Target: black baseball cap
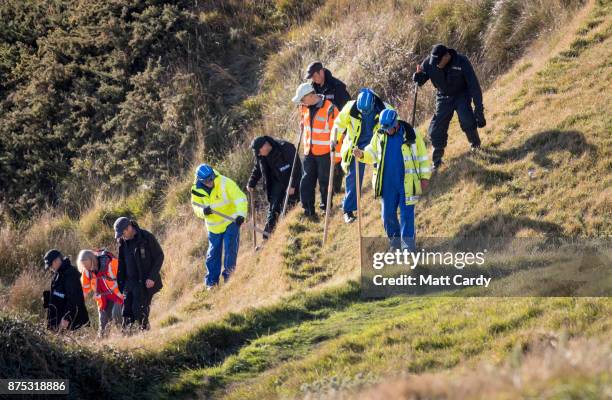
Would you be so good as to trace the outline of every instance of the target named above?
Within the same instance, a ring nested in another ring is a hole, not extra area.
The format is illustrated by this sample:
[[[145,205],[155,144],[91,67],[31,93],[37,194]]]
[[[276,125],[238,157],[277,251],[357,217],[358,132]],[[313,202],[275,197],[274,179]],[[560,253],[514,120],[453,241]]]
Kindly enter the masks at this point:
[[[123,231],[128,227],[130,223],[130,219],[126,217],[119,217],[115,222],[114,224],[115,236],[116,239],[120,238],[123,234]]]
[[[316,61],[308,65],[306,74],[303,79],[310,79],[314,73],[319,72],[322,68],[323,70],[323,65],[320,61]]]
[[[62,254],[59,250],[55,249],[51,249],[45,254],[43,259],[44,261],[44,269],[46,270],[51,267],[52,262],[58,258],[63,258]]]
[[[432,50],[430,56],[430,64],[436,66],[440,63],[442,57],[448,53],[448,49],[445,45],[441,44],[437,44],[432,47]]]
[[[253,140],[251,144],[251,148],[256,152],[260,152],[259,151],[263,145],[267,142],[267,137],[265,136],[259,136]]]

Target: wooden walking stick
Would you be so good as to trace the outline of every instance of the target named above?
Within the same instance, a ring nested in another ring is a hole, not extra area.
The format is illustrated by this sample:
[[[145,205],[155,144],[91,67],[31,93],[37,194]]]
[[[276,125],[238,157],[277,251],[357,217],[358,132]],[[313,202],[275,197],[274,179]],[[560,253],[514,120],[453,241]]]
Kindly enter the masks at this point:
[[[418,83],[415,83],[414,95],[413,102],[412,117],[411,124],[413,128],[414,128],[416,113],[416,106],[418,94],[418,90],[419,86]]]
[[[360,266],[362,266],[362,230],[361,221],[362,217],[361,208],[361,190],[360,179],[359,162],[357,157],[353,156],[355,164],[356,191],[357,207],[357,220],[358,224],[359,244],[359,256]]]
[[[330,152],[330,167],[328,188],[327,192],[326,207],[325,220],[324,224],[323,245],[325,245],[327,238],[329,227],[329,219],[331,212],[332,202],[333,188],[333,184],[335,161],[335,147],[334,145]]]
[[[281,219],[285,215],[288,203],[289,196],[289,191],[293,184],[293,178],[295,166],[297,162],[299,155],[299,150],[302,140],[303,130],[300,125],[300,131],[298,139],[296,146],[295,145],[296,150],[294,158],[291,169],[289,183],[287,188],[287,192],[285,197],[281,214]]]
[[[255,197],[253,193],[250,193],[251,213],[251,217],[253,228],[252,234],[253,240],[254,251],[257,251],[257,233],[256,228],[255,201]]]

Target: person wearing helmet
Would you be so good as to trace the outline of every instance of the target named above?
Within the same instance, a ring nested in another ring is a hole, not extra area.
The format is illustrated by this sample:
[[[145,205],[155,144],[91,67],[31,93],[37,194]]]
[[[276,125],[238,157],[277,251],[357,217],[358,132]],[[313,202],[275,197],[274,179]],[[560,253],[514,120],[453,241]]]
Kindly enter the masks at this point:
[[[427,187],[431,174],[431,168],[423,138],[413,128],[409,123],[399,119],[396,111],[392,109],[385,109],[381,113],[374,135],[369,145],[363,150],[356,148],[352,151],[356,157],[363,162],[376,165],[373,176],[373,183],[375,198],[381,197],[382,214],[383,224],[392,249],[407,249],[412,252],[415,248],[415,216],[414,208],[419,197]],[[397,215],[398,207],[400,216],[399,221]]]
[[[196,170],[194,183],[191,190],[191,201],[194,212],[197,217],[205,220],[208,233],[208,240],[209,244],[205,264],[207,271],[205,278],[205,285],[208,291],[218,285],[221,272],[221,266],[223,257],[223,276],[225,283],[229,280],[231,273],[235,270],[239,245],[239,227],[245,222],[248,207],[247,198],[245,194],[234,181],[220,174],[208,164],[200,164]],[[221,217],[218,213],[226,215]]]
[[[334,122],[332,135],[338,143],[342,141],[341,155],[342,159],[342,168],[347,174],[345,178],[345,196],[342,203],[345,223],[353,223],[357,217],[353,214],[357,210],[356,187],[356,173],[352,150],[355,147],[363,150],[370,142],[374,133],[374,128],[383,109],[392,107],[384,101],[369,88],[364,88],[359,93],[356,100],[347,102]],[[366,164],[359,162],[360,188],[362,184]]]

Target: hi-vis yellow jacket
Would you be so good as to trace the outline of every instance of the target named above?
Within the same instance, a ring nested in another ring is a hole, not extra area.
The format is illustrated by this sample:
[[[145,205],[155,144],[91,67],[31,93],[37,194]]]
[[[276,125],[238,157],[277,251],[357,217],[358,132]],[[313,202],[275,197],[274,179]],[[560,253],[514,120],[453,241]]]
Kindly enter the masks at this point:
[[[411,205],[416,203],[422,193],[421,182],[422,179],[430,179],[431,175],[431,165],[427,154],[427,150],[422,136],[415,131],[406,121],[399,120],[400,125],[403,127],[404,141],[402,145],[402,153],[404,161],[404,188],[406,205]],[[375,195],[376,198],[382,196],[384,160],[388,136],[387,134],[378,132],[380,126],[377,124],[374,131],[374,135],[370,143],[364,150],[364,155],[361,161],[368,164],[375,164],[372,181]]]
[[[357,108],[356,101],[353,100],[346,103],[334,121],[334,125],[332,131],[332,135],[335,134],[337,143],[340,143],[340,138],[345,134],[340,152],[342,159],[342,167],[346,173],[349,166],[353,159],[352,149],[358,142],[361,132],[362,118],[361,113]],[[386,108],[394,109],[392,106],[384,102],[375,94],[374,102],[375,124],[377,126],[380,112]]]
[[[191,190],[191,199],[194,212],[196,216],[206,221],[207,230],[211,233],[223,233],[232,222],[216,214],[204,215],[203,207],[209,206],[214,210],[234,218],[241,216],[246,219],[248,207],[247,198],[245,194],[233,180],[221,175],[215,170],[214,186],[209,195],[204,189],[197,188],[196,184],[194,183]]]

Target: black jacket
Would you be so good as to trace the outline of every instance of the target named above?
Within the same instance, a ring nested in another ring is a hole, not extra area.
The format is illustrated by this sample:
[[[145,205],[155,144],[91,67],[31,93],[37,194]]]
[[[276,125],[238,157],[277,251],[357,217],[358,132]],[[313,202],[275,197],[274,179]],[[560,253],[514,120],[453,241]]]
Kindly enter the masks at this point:
[[[144,286],[147,279],[153,280],[156,284],[148,291],[155,293],[163,287],[160,272],[164,259],[164,254],[162,249],[154,235],[144,229],[140,229],[136,223],[132,221],[132,225],[136,228],[137,232],[133,239],[126,241],[119,238],[118,255],[118,267],[117,280],[120,292],[129,291],[135,285],[139,285]]]
[[[340,110],[351,98],[348,92],[344,83],[338,79],[332,76],[331,72],[325,68],[325,80],[323,85],[321,86],[315,83],[312,83],[316,93],[319,94],[325,95],[325,98],[329,100]]]
[[[273,184],[282,184],[285,191],[288,186],[291,173],[291,168],[296,152],[295,146],[289,142],[268,136],[264,136],[268,142],[272,145],[272,150],[266,157],[256,156],[255,164],[248,182],[248,187],[255,187],[263,175],[267,197],[270,202]],[[296,160],[293,176],[292,186],[295,190],[295,196],[299,191],[299,185],[302,172],[301,163],[299,155]]]
[[[48,307],[47,314],[47,325],[49,329],[57,329],[62,319],[69,320],[69,329],[75,330],[89,323],[89,316],[85,304],[83,292],[80,280],[81,273],[72,265],[69,259],[65,258],[57,272],[55,272],[51,282],[51,291],[45,293],[45,306]]]
[[[430,64],[430,56],[426,57],[422,64],[423,72],[415,74],[419,85],[424,84],[427,80],[431,80],[438,93],[438,96],[454,96],[466,93],[472,98],[477,111],[483,109],[482,91],[478,79],[468,58],[453,49],[449,49],[452,58],[445,68],[441,69],[434,65]]]

